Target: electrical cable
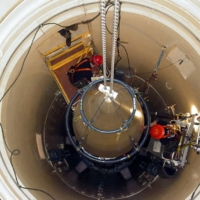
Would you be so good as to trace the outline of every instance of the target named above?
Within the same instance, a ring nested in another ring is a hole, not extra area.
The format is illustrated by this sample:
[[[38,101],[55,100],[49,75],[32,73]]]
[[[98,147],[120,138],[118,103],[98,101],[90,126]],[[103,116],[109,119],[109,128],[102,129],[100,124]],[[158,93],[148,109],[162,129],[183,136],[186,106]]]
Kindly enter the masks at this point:
[[[13,155],[18,155],[20,154],[20,150],[18,149],[16,149],[12,151],[9,148],[6,142],[2,124],[0,122],[0,124],[2,131],[4,143],[7,149],[10,153],[10,162],[14,173],[17,186],[21,189],[33,190],[45,193],[47,195],[53,199],[55,200],[50,194],[44,191],[39,189],[33,188],[24,187],[19,184],[17,176],[13,165],[12,158]],[[49,25],[54,25],[52,24],[59,26],[63,28],[65,28],[68,26],[63,26],[59,24],[55,23],[44,23],[36,28],[36,31],[32,40],[29,48],[24,59],[20,70],[18,74],[13,82],[6,91],[1,98],[0,101],[1,102],[6,95],[16,82],[19,77],[21,74],[24,67],[25,62],[29,54],[36,36],[39,30],[42,26]],[[99,12],[96,16],[89,20],[83,21],[76,24],[86,24],[91,22],[97,18],[100,14]],[[123,47],[125,51],[127,56],[129,70],[130,68],[130,63],[128,53],[125,47],[119,42],[119,44]],[[181,59],[169,65],[159,69],[160,70],[161,70],[170,66],[178,62],[183,62],[183,59]],[[114,5],[108,1],[106,6],[107,8],[108,4],[112,4],[107,10],[108,13],[108,10]],[[197,189],[200,185],[200,184],[199,184],[193,193],[192,197],[192,199]],[[147,73],[137,74],[140,75],[145,74],[152,73],[152,71]],[[121,61],[121,57],[119,53],[119,57]],[[107,28],[108,32],[110,31]],[[111,31],[110,33],[112,34]],[[116,63],[117,64],[119,61]],[[119,27],[119,24],[118,25]]]
[[[55,25],[59,26],[63,28],[65,28],[68,26],[64,26],[56,23],[46,23],[39,25],[36,29],[36,31],[31,41],[31,43],[26,54],[21,66],[20,70],[16,77],[12,83],[4,93],[0,100],[0,103],[3,100],[6,95],[14,85],[18,79],[22,72],[25,64],[25,62],[28,56],[33,45],[33,43],[35,39],[38,32],[42,26],[49,25]],[[2,124],[0,123],[1,128],[3,136],[4,143],[6,147],[6,148],[10,153],[10,160],[11,166],[13,170],[17,187],[20,189],[24,189],[38,191],[44,193],[50,197],[54,200],[56,199],[48,193],[42,190],[36,188],[32,188],[24,187],[19,184],[15,169],[14,168],[12,160],[13,156],[14,155],[18,155],[20,154],[20,150],[18,149],[14,149],[16,150],[11,151],[6,142],[4,133]],[[89,20],[83,21],[82,22],[77,24],[84,24],[89,23],[96,19],[100,14],[99,12],[95,17]],[[108,2],[110,2],[109,0]]]
[[[14,173],[16,184],[19,189],[24,189],[38,191],[43,193],[47,195],[53,199],[54,200],[56,199],[48,193],[42,190],[36,188],[32,188],[24,187],[19,184],[15,169],[12,161],[13,155],[18,155],[20,154],[20,150],[18,149],[14,149],[16,150],[11,151],[6,142],[3,127],[1,123],[0,124],[1,128],[3,137],[4,143],[7,149],[10,153],[10,162]],[[12,84],[9,87],[5,92],[1,98],[0,101],[1,102],[6,95],[14,85],[18,79],[22,72],[25,64],[25,62],[28,56],[33,45],[33,43],[35,39],[38,32],[42,26],[49,25],[55,25],[65,28],[69,26],[65,26],[55,23],[45,23],[43,24],[42,24],[36,28],[36,31],[34,35],[30,45],[23,61],[19,72]],[[96,16],[89,20],[83,21],[79,23],[77,23],[77,25],[79,24],[86,24],[91,22],[97,18],[100,14],[100,11]],[[109,0],[106,5],[105,7],[106,7],[110,4],[112,4],[108,9],[113,6],[113,3],[110,3],[110,0]],[[120,59],[121,61],[121,57],[119,54],[118,56]],[[120,7],[121,9],[121,5],[120,3]],[[72,24],[75,25],[76,25],[76,24]],[[119,23],[118,26],[119,28]],[[128,61],[129,63],[129,60]]]
[[[111,7],[115,5],[112,3],[111,4],[107,9],[105,13],[107,15],[108,12]],[[106,28],[109,34],[110,32],[111,36],[113,34],[108,28],[106,24]]]
[[[96,16],[91,19],[84,21],[80,22],[82,23],[77,23],[77,25],[80,24],[86,24],[91,22],[96,19],[96,18],[100,16],[100,11]],[[105,6],[105,7],[109,6],[107,5],[110,4],[110,0],[108,0],[108,1]]]
[[[175,62],[168,65],[157,70],[159,71],[171,66],[177,63],[178,62],[180,62],[184,59],[180,59],[176,61]],[[153,71],[151,71],[147,72],[138,74],[136,75],[142,75],[146,74],[153,73]]]
[[[122,3],[120,1],[119,3],[119,15],[118,28],[118,41],[120,41],[120,32],[121,18],[121,7]]]
[[[21,74],[24,67],[25,62],[28,56],[32,46],[35,38],[41,26],[38,26],[36,29],[36,31],[30,45],[28,50],[26,54],[22,64],[19,72],[15,79],[9,87],[5,92],[1,98],[0,101],[1,102],[6,95],[16,82]]]
[[[123,48],[126,54],[128,63],[129,74],[131,78],[131,84],[133,84],[133,76],[132,75],[134,74],[131,73],[131,69],[129,57],[127,50],[124,45],[123,45],[120,43],[119,43]],[[134,73],[134,72],[133,71],[133,73]]]
[[[123,3],[119,2],[119,13],[118,28],[118,32],[117,47],[117,57],[114,67],[115,69],[116,66],[122,58],[121,57],[120,55],[118,42],[120,41],[120,27],[121,13],[121,4]],[[107,9],[106,12],[106,16],[108,12],[111,7],[114,6],[114,3],[110,3],[110,5]],[[112,35],[113,34],[108,28],[106,24],[106,29],[108,32],[108,33]]]
[[[52,199],[55,200],[55,198],[47,192],[43,190],[35,188],[24,187],[20,185],[17,177],[16,172],[14,168],[13,161],[13,155],[18,155],[20,154],[20,150],[18,149],[14,149],[16,150],[11,151],[6,142],[3,127],[1,123],[0,124],[3,136],[3,140],[6,147],[6,148],[10,153],[11,154],[9,159],[11,164],[12,169],[14,173],[15,179],[16,184],[19,189],[23,189],[36,191],[41,192],[47,195]],[[36,28],[36,31],[33,37],[30,45],[23,61],[19,72],[15,79],[9,87],[5,92],[1,98],[0,101],[1,102],[6,95],[14,85],[18,79],[22,72],[25,64],[25,62],[29,54],[36,36],[40,28],[41,27],[47,25],[55,25],[59,26],[63,28],[65,28],[68,26],[63,26],[59,24],[55,23],[44,23]],[[100,14],[100,13],[90,20],[84,21],[81,23],[88,23],[92,21],[97,18]],[[80,22],[79,24],[81,24]]]
[[[47,25],[55,25],[65,28],[69,26],[64,26],[57,23],[50,22],[52,23],[46,23],[42,24],[36,28],[36,31],[31,43],[31,44],[26,55],[24,59],[20,70],[17,76],[13,82],[5,92],[1,98],[0,101],[1,102],[6,95],[16,82],[20,75],[24,67],[25,62],[27,58],[33,44],[33,43],[38,31],[39,31],[40,27]],[[72,25],[84,24],[89,23],[96,19],[100,14],[100,11],[96,16],[91,19],[74,24]],[[157,70],[161,70],[174,64],[180,61],[180,65],[184,60],[186,58],[179,60],[169,65],[159,69]],[[105,7],[106,7],[110,5],[111,6],[107,9],[106,13],[107,15],[108,10],[114,5],[110,0],[106,3]],[[120,55],[119,49],[117,49],[118,55],[117,60],[115,64],[115,67],[122,58]],[[119,13],[119,17],[118,30],[120,26],[121,12],[121,1],[120,3]],[[129,69],[130,69],[130,65],[128,56],[127,52],[125,48],[122,44],[120,44],[124,49],[126,52],[127,57],[129,65]],[[136,75],[140,75],[152,73],[152,71],[149,71],[149,72],[138,74]],[[118,43],[120,42],[119,35],[118,36]],[[106,30],[111,34],[112,34],[108,29]],[[72,26],[71,24],[70,26]],[[106,27],[107,29],[107,26]]]
[[[13,155],[18,155],[20,154],[20,150],[18,149],[14,149],[13,151],[11,150],[10,149],[8,146],[6,141],[4,132],[2,124],[0,122],[0,126],[2,131],[3,141],[6,147],[6,149],[10,152],[10,156],[9,160],[10,158],[11,167],[12,167],[15,178],[15,181],[18,188],[21,189],[31,190],[41,192],[47,195],[53,200],[55,200],[55,198],[47,192],[43,190],[35,188],[24,187],[20,185],[18,180],[16,172],[14,168],[13,161]]]
[[[91,22],[97,18],[98,16],[99,18],[100,13],[100,11],[96,16],[91,19],[77,23],[67,26],[64,26],[57,23],[52,22],[48,23],[41,24],[43,25],[41,26],[50,25],[56,25],[61,27],[64,28],[70,27],[75,25],[86,24]]]
[[[50,22],[52,23],[46,23],[42,24],[36,28],[36,31],[34,35],[28,50],[22,64],[19,72],[15,79],[12,83],[4,93],[0,100],[0,103],[6,95],[10,90],[16,82],[21,74],[24,67],[25,62],[29,54],[31,49],[36,36],[39,30],[42,26],[51,25],[55,25],[59,26],[63,28],[67,28],[69,26],[64,26],[56,23]],[[99,18],[100,13],[100,11],[96,16],[91,19],[77,23],[78,24],[74,24],[72,25],[86,24],[91,22],[97,18],[98,16]],[[104,7],[107,7],[109,3],[110,5],[110,0],[106,3],[106,6]],[[71,24],[70,26],[72,26]]]
[[[120,52],[118,46],[117,49],[117,58],[114,66],[115,66],[116,69],[117,64],[121,61],[122,57],[120,56]]]
[[[55,25],[59,26],[63,28],[67,28],[69,26],[64,26],[57,23],[56,23],[50,22],[52,23],[46,23],[42,24],[36,28],[36,31],[30,45],[25,57],[21,66],[20,70],[18,74],[13,82],[9,87],[4,93],[0,100],[0,103],[6,95],[10,90],[16,82],[21,74],[24,67],[25,62],[29,54],[34,41],[37,34],[40,28],[41,27],[47,25]],[[100,13],[100,11],[96,16],[91,19],[84,21],[83,21],[72,25],[86,24],[91,22],[97,18],[98,16],[99,18]],[[110,0],[106,3],[106,7],[105,5],[106,8],[110,3]],[[70,26],[72,26],[71,24]]]
[[[86,24],[91,22],[96,19],[96,18],[100,16],[100,11],[95,17],[89,20],[83,21],[80,23],[77,24]]]
[[[120,31],[121,17],[121,7],[122,3],[120,1],[119,4],[119,18],[118,27],[118,31],[117,46],[117,57],[114,67],[115,69],[117,65],[122,58],[120,55],[119,45],[120,39]]]
[[[6,95],[10,90],[16,82],[21,74],[22,71],[24,67],[25,62],[29,54],[31,49],[36,36],[39,30],[42,26],[49,25],[55,25],[59,26],[63,28],[66,28],[70,26],[68,26],[64,26],[57,23],[51,22],[50,23],[46,23],[39,25],[36,29],[36,31],[34,35],[28,50],[21,66],[20,70],[18,74],[13,82],[9,87],[4,93],[0,100],[0,103]],[[70,25],[71,26],[76,25],[82,24],[86,24],[91,22],[96,19],[96,18],[100,16],[100,11],[96,16],[91,19]],[[109,4],[113,4],[109,1],[111,0],[108,0],[108,1],[105,6],[106,8]]]
[[[121,6],[122,2],[119,2],[120,5],[119,10],[119,17],[118,28],[120,26],[120,22],[121,12]],[[112,3],[108,3],[111,5],[107,8],[106,12],[106,16],[108,12],[111,7],[114,6],[114,3],[110,2]],[[106,24],[106,28],[109,34],[110,32],[111,36],[113,34],[108,28]],[[107,4],[107,6],[108,6],[108,5]]]
[[[55,25],[59,26],[63,28],[66,28],[68,26],[64,26],[57,23],[51,22],[49,23],[45,23],[40,25],[42,26],[49,25]],[[73,25],[74,25],[74,24],[73,23]]]
[[[55,25],[59,26],[63,28],[67,28],[69,26],[64,26],[57,23],[56,23],[50,22],[52,23],[46,23],[39,25],[36,29],[36,31],[34,35],[28,50],[26,54],[22,64],[20,70],[18,74],[13,82],[4,93],[0,100],[0,103],[6,95],[10,90],[16,82],[21,74],[24,67],[25,62],[29,54],[31,49],[36,36],[40,28],[46,25]],[[72,25],[84,24],[89,23],[96,19],[100,14],[100,11],[96,16],[91,19],[85,21],[79,22],[81,23],[74,24]],[[70,26],[72,26],[71,24]]]
[[[128,53],[125,47],[123,46],[125,45],[123,45],[120,43],[119,42],[120,46],[122,46],[125,51],[127,58],[129,70],[130,70],[130,62]]]

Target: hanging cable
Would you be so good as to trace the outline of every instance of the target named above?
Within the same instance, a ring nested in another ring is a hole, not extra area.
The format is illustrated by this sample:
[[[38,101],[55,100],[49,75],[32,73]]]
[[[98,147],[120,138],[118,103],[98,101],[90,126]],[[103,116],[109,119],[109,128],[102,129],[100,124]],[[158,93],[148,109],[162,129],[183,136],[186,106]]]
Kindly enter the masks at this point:
[[[121,22],[120,24],[121,18],[121,7],[122,3],[120,1],[119,8],[119,14],[118,27],[118,31],[117,46],[117,56],[115,64],[115,69],[117,65],[122,58],[121,59],[119,47],[120,45],[120,26]]]
[[[117,0],[115,0],[114,10],[113,27],[112,42],[112,46],[111,63],[111,72],[110,89],[110,93],[112,94],[113,87],[114,75],[115,58],[116,49],[117,35],[118,24],[119,16],[119,1]]]
[[[119,48],[120,36],[120,26],[121,22],[120,24],[121,20],[121,4],[123,3],[119,2],[119,7],[118,14],[119,12],[118,23],[118,34],[117,45]]]
[[[21,189],[31,190],[40,192],[45,194],[51,198],[53,200],[55,200],[55,198],[47,192],[43,190],[35,188],[32,188],[21,186],[19,183],[15,169],[13,163],[13,156],[19,155],[20,154],[20,150],[18,149],[14,149],[13,151],[9,148],[5,138],[5,136],[2,124],[0,123],[1,130],[3,138],[3,141],[6,147],[6,148],[10,153],[10,162],[15,178],[15,182],[18,188]]]
[[[159,71],[167,68],[179,62],[179,63],[183,61],[185,59],[180,59],[170,64],[159,69],[157,70]],[[153,72],[151,71],[147,71],[149,72],[146,72],[138,74],[136,75],[143,75],[148,74]]]
[[[113,2],[112,4],[110,4],[106,11],[105,15],[106,14],[107,17],[107,14],[110,8],[114,6]],[[108,28],[106,23],[106,28],[108,32],[108,33],[112,35],[112,33]]]
[[[119,11],[119,15],[118,28],[118,32],[117,47],[117,56],[115,64],[115,68],[119,62],[122,58],[121,58],[119,50],[120,36],[120,27],[121,13],[121,8],[122,2],[118,2],[120,3]],[[114,3],[109,3],[111,4],[107,4],[108,7],[105,14],[106,16],[110,8],[114,6]],[[108,33],[112,35],[113,34],[108,28],[106,23],[106,28],[108,32]]]
[[[102,47],[103,63],[103,67],[104,83],[104,89],[106,89],[106,24],[105,19],[106,21],[105,16],[105,0],[101,0],[101,12],[100,10],[101,14],[101,29],[102,43]]]
[[[85,24],[89,23],[96,19],[98,16],[99,18],[100,13],[100,11],[96,16],[88,20],[79,22],[71,25],[69,26],[64,26],[57,23],[51,22],[44,23],[40,25],[35,29],[36,31],[31,42],[31,44],[25,57],[23,61],[22,65],[18,74],[13,82],[9,87],[4,93],[0,99],[0,103],[6,95],[10,90],[16,82],[21,74],[21,73],[23,70],[25,62],[29,54],[31,49],[36,36],[39,30],[42,26],[51,25],[56,25],[60,27],[65,28],[76,25]],[[108,0],[105,6],[106,9],[109,5],[113,6],[113,3],[109,0]],[[106,13],[107,15],[107,12]]]
[[[0,100],[0,103],[6,95],[16,82],[21,74],[25,64],[25,62],[28,56],[34,41],[37,34],[41,26],[38,26],[36,29],[36,31],[34,35],[28,50],[24,59],[22,65],[18,74],[12,83],[9,87],[4,93]]]

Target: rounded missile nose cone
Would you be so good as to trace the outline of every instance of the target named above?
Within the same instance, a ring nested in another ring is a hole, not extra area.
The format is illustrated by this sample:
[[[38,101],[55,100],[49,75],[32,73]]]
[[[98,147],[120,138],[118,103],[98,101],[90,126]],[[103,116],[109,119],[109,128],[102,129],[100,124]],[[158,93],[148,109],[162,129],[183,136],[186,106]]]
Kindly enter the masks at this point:
[[[130,151],[134,146],[140,139],[142,135],[143,131],[144,123],[144,118],[142,109],[138,100],[135,99],[136,108],[133,110],[133,99],[126,88],[123,88],[123,86],[117,83],[114,83],[113,90],[118,93],[116,98],[110,97],[106,95],[98,90],[98,85],[90,89],[85,95],[84,100],[79,103],[76,107],[73,117],[73,128],[75,136],[81,146],[89,153],[95,156],[106,158],[111,158],[120,156]],[[92,129],[81,120],[81,113],[82,109],[88,122],[96,129],[94,130]],[[123,129],[122,128],[127,122],[130,118],[133,113],[134,110],[134,116],[127,128]],[[119,131],[111,133],[112,130],[120,129]]]

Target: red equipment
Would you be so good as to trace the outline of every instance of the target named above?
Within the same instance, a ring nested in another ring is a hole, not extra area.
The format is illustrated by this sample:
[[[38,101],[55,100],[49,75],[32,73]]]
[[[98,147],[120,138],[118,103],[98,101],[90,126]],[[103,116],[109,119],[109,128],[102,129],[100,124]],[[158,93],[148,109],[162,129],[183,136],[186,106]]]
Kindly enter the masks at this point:
[[[93,64],[98,66],[102,64],[103,60],[102,56],[100,55],[95,55],[91,58],[93,59],[91,59]]]

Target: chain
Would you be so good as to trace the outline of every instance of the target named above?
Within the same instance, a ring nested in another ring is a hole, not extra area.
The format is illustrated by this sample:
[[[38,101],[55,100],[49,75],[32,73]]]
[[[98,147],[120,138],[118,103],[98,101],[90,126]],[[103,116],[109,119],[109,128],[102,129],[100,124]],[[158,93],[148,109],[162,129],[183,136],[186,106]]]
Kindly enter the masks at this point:
[[[115,0],[114,3],[115,4],[114,9],[113,26],[112,42],[112,46],[111,63],[111,73],[110,88],[110,92],[112,95],[113,86],[114,76],[114,72],[115,58],[116,50],[117,34],[118,27],[119,15],[119,1],[117,0]]]
[[[102,44],[103,60],[103,67],[104,83],[104,89],[106,89],[106,25],[105,10],[105,0],[101,0],[101,5],[100,3],[101,7],[101,30]]]

